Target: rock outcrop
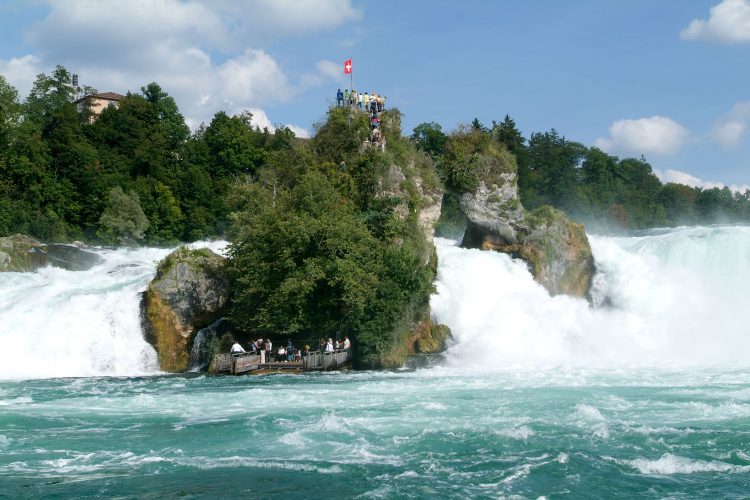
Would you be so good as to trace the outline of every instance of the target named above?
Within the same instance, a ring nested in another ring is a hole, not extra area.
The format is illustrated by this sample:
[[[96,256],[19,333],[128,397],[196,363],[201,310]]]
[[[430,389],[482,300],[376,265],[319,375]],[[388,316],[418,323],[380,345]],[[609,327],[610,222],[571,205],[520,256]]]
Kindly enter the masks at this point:
[[[413,213],[417,214],[417,224],[423,236],[425,244],[424,264],[427,264],[434,248],[433,239],[435,232],[435,226],[441,214],[441,207],[444,191],[439,181],[435,176],[431,166],[417,165],[412,161],[403,169],[397,164],[390,165],[386,174],[378,182],[377,198],[391,198],[397,201],[393,211],[403,221]]]
[[[585,296],[589,289],[594,270],[594,262],[591,250],[583,225],[573,222],[561,211],[548,206],[544,206],[527,214],[519,231],[519,237],[515,243],[510,243],[488,235],[483,240],[482,248],[495,250],[511,254],[522,259],[528,263],[535,278],[552,294],[565,294],[575,296]]]
[[[432,354],[439,353],[445,350],[448,342],[453,337],[449,327],[442,324],[434,323],[429,316],[425,316],[417,325],[414,329],[409,344],[409,355],[422,354]]]
[[[546,206],[527,213],[520,202],[514,165],[477,152],[476,157],[481,168],[475,168],[475,189],[459,194],[459,207],[468,220],[462,243],[464,247],[498,251],[511,254],[527,262],[535,278],[552,294],[566,294],[574,296],[586,296],[594,271],[594,262],[590,246],[583,227],[569,219],[562,211]]]
[[[0,238],[0,272],[25,272],[32,271],[49,265],[73,271],[83,271],[89,269],[101,261],[101,257],[95,253],[84,250],[78,245],[54,244],[45,244],[26,235],[17,234],[16,235]]]
[[[200,329],[213,323],[221,317],[227,307],[230,294],[230,286],[228,277],[225,271],[225,259],[208,249],[190,250],[186,248],[180,248],[172,253],[159,263],[155,277],[145,293],[144,302],[147,336],[157,351],[161,370],[172,372],[179,372],[187,370],[190,357],[190,345],[195,335]]]

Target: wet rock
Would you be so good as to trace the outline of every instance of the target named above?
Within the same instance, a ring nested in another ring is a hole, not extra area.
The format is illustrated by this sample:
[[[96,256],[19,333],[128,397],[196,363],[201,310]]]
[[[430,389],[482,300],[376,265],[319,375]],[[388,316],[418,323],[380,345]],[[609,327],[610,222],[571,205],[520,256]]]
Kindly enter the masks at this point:
[[[224,313],[228,304],[230,293],[229,279],[225,269],[225,259],[208,249],[191,250],[181,247],[159,263],[156,276],[149,285],[144,299],[145,317],[147,323],[148,335],[157,351],[161,369],[170,372],[179,372],[187,370],[190,356],[190,346],[194,336],[199,330],[218,320]]]

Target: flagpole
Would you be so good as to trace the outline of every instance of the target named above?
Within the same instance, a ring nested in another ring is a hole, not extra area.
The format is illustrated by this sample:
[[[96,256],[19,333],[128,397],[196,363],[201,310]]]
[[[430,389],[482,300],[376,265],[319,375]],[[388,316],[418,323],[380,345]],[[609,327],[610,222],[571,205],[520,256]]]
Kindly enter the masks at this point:
[[[350,75],[350,92],[353,91],[353,63],[351,68]],[[352,60],[352,58],[349,59]]]

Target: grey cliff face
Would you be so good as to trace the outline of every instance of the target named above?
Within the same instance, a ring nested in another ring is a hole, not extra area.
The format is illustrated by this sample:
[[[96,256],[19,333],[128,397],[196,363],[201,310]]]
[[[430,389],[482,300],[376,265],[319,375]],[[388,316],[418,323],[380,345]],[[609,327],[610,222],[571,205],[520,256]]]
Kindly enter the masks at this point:
[[[515,226],[523,219],[523,208],[519,200],[515,173],[503,173],[499,175],[505,182],[499,185],[494,183],[488,183],[484,180],[480,180],[476,191],[463,193],[459,197],[459,204],[462,211],[471,223],[499,236],[507,242],[515,242],[517,238]]]

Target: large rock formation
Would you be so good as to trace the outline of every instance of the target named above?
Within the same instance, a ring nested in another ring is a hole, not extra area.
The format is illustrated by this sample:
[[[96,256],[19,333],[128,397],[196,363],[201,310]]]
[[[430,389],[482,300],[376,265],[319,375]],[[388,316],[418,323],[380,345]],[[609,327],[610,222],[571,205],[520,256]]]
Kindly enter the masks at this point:
[[[225,272],[225,259],[208,249],[190,250],[186,248],[180,248],[172,253],[158,264],[156,276],[145,293],[144,302],[147,336],[156,348],[161,369],[170,372],[180,372],[187,370],[190,357],[190,344],[198,330],[211,324],[221,317],[228,303],[230,292],[229,279]]]
[[[81,271],[89,269],[101,261],[101,257],[95,253],[87,251],[76,245],[56,244],[45,244],[26,235],[16,234],[16,235],[0,238],[0,272],[26,272],[35,270],[49,265],[73,271]]]
[[[483,238],[482,248],[495,250],[511,254],[524,260],[529,264],[533,275],[552,295],[565,294],[575,296],[585,296],[588,291],[594,271],[593,255],[583,226],[572,221],[561,211],[548,206],[544,206],[527,214],[523,222],[523,226],[517,226],[519,237],[514,244],[495,237],[490,233]]]
[[[570,220],[562,211],[546,206],[530,212],[525,211],[518,196],[517,179],[513,164],[502,161],[502,155],[494,156],[475,153],[479,167],[474,169],[475,189],[459,194],[459,207],[469,220],[461,246],[469,248],[479,248],[509,253],[527,262],[535,278],[552,294],[566,294],[576,296],[586,296],[594,271],[593,255],[583,226]]]

